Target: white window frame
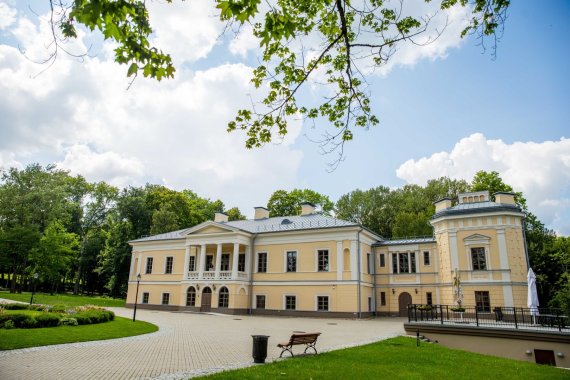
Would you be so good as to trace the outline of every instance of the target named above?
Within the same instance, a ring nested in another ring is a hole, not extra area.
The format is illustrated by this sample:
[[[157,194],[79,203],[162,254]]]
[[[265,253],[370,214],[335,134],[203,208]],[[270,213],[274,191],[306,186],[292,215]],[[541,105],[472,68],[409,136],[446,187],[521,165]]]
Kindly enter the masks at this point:
[[[397,259],[397,272],[391,273],[393,274],[414,275],[416,275],[420,273],[418,263],[418,256],[419,256],[416,251],[407,251],[403,252],[393,252],[390,254],[395,255],[396,255]],[[400,269],[400,262],[399,255],[401,254],[407,254],[408,256],[408,272],[401,272]],[[416,270],[413,272],[411,271],[412,267],[412,263],[411,254],[414,253],[414,260],[415,264],[414,266]],[[394,258],[390,257],[390,267],[392,272],[393,272],[393,259]]]
[[[385,268],[386,266],[386,254],[384,253],[379,253],[378,256],[378,267],[381,268]],[[381,265],[381,259],[382,255],[384,258],[384,266]]]
[[[267,300],[268,298],[266,294],[264,293],[255,293],[254,296],[255,303],[254,304],[254,309],[258,309],[257,304],[257,296],[261,296],[265,297],[265,308],[259,310],[267,310]]]
[[[164,263],[164,274],[174,274],[174,256],[165,256]],[[167,268],[168,258],[172,258],[172,265],[171,272],[167,272]]]
[[[150,292],[146,291],[144,291],[143,293],[142,291],[141,300],[141,304],[149,304],[150,302]],[[144,294],[147,294],[148,296],[147,302],[144,302]]]
[[[432,255],[430,250],[422,250],[422,263],[424,266],[428,266],[431,267],[432,265]],[[426,251],[428,255],[428,258],[429,264],[425,264],[425,255]]]
[[[330,294],[316,294],[314,299],[315,303],[315,311],[320,312],[327,313],[325,312],[330,312],[332,307],[332,298]],[[318,299],[320,297],[327,297],[328,299],[328,310],[319,310]]]
[[[171,297],[171,292],[162,292],[161,295],[161,305],[170,305]],[[164,295],[166,294],[170,295],[168,297],[168,303],[166,304],[163,303],[164,299]]]
[[[284,258],[283,263],[284,261],[284,265],[283,269],[284,269],[283,273],[298,273],[299,271],[299,251],[296,249],[286,249],[284,252]],[[287,256],[288,252],[295,252],[296,261],[295,270],[296,271],[288,271],[287,268]]]
[[[268,251],[257,251],[255,255],[255,273],[269,273],[269,256]],[[258,271],[259,267],[259,254],[262,254],[260,253],[265,253],[266,255],[266,271],[264,272],[260,272]],[[247,263],[247,256],[246,258],[246,265]],[[247,267],[246,270],[247,272]]]
[[[490,254],[490,248],[491,238],[484,235],[476,234],[464,238],[465,253],[467,261],[468,266],[468,270],[476,272],[481,273],[492,270],[492,266]],[[480,248],[484,248],[486,268],[485,270],[474,270],[473,265],[471,253],[471,248]]]
[[[317,248],[315,251],[315,272],[320,273],[318,272],[328,273],[326,272],[331,272],[331,257],[332,257],[331,253],[331,249],[327,248]],[[327,270],[319,270],[319,260],[318,255],[319,257],[319,251],[327,251],[328,255],[328,266]]]
[[[144,263],[145,267],[145,271],[144,274],[153,274],[153,271],[155,267],[155,263],[154,256],[145,256],[145,260]],[[147,272],[147,267],[148,259],[151,258],[152,260],[152,264],[151,271],[149,272]]]
[[[283,297],[283,310],[286,311],[297,311],[298,309],[298,298],[296,294],[284,294]],[[295,297],[295,309],[288,309],[286,308],[287,304],[286,303],[286,298],[288,297]]]

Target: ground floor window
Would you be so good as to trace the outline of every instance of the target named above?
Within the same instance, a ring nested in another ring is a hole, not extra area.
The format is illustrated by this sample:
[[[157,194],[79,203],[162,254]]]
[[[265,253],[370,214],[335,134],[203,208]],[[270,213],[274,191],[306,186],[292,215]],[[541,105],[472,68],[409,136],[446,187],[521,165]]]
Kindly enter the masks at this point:
[[[227,288],[225,287],[223,287],[220,289],[218,302],[218,307],[225,308],[229,307],[229,292]]]
[[[317,296],[317,310],[320,311],[329,311],[329,297],[327,296]]]
[[[475,291],[475,298],[477,310],[479,312],[490,312],[491,310],[489,292],[487,291]]]
[[[144,304],[148,304],[149,300],[149,293],[147,292],[143,292],[142,303]]]
[[[162,296],[162,304],[164,305],[168,305],[169,303],[170,297],[170,293],[163,293]]]
[[[259,309],[265,309],[265,295],[257,295],[256,298],[256,308]]]
[[[381,292],[380,295],[380,302],[381,306],[386,306],[386,292]]]
[[[196,300],[196,289],[193,287],[189,287],[187,294],[186,306],[195,306]]]
[[[285,299],[285,309],[288,310],[295,310],[296,308],[296,296],[286,296]]]
[[[431,292],[427,292],[426,295],[426,301],[427,305],[432,305],[433,303],[432,294]]]

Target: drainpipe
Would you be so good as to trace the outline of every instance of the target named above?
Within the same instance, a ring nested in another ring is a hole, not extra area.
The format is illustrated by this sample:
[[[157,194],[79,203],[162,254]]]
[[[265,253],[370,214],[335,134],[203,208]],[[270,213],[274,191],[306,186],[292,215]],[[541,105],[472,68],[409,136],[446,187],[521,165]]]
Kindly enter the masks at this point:
[[[253,234],[250,240],[251,242],[251,247],[250,251],[251,255],[250,260],[250,269],[249,290],[249,301],[248,314],[252,316],[253,294],[253,280],[254,256],[255,254],[254,245],[258,234]]]
[[[375,261],[376,256],[375,247],[371,246],[371,250],[373,257],[373,261],[372,259],[373,265],[373,269],[372,273],[373,277],[373,303],[372,301],[373,309],[373,315],[377,317],[377,303],[376,305],[377,300],[377,296],[376,269],[376,259]]]
[[[357,286],[358,308],[358,319],[361,319],[362,314],[361,309],[361,254],[360,233],[361,233],[363,229],[361,227],[360,229],[357,233],[357,269],[358,273],[357,282]]]

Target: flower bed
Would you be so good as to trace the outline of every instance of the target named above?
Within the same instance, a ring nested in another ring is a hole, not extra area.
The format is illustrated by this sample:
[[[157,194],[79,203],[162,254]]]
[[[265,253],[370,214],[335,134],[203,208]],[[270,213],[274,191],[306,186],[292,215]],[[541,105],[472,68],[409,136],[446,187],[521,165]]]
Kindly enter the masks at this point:
[[[113,312],[96,306],[83,306],[68,308],[62,305],[49,306],[37,305],[13,304],[0,305],[0,327],[5,329],[18,328],[34,328],[55,327],[65,325],[72,326],[102,323],[114,320],[115,316]],[[5,310],[22,310],[22,312],[7,313]],[[40,314],[30,315],[29,310],[40,312]]]

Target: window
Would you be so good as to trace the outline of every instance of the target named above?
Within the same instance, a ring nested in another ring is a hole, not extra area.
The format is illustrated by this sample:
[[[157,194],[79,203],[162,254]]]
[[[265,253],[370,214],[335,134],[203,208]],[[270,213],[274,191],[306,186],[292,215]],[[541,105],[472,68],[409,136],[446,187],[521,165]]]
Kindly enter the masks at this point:
[[[393,273],[416,273],[416,261],[414,252],[410,252],[406,253],[396,253],[392,254],[392,265]]]
[[[490,302],[489,292],[487,291],[475,291],[475,298],[477,310],[479,312],[489,312],[491,311]]]
[[[221,257],[221,265],[220,270],[223,271],[228,271],[229,269],[230,255],[228,254],[222,254]]]
[[[423,253],[424,263],[425,266],[429,266],[430,264],[430,253],[428,251],[424,251]]]
[[[263,272],[263,273],[267,272],[267,252],[259,252],[258,255],[257,271],[259,272]]]
[[[218,307],[223,308],[228,308],[229,304],[229,292],[227,288],[226,287],[222,287],[219,292],[218,303]]]
[[[427,292],[426,295],[426,301],[427,305],[432,305],[433,303],[432,294],[431,292]]]
[[[153,261],[153,257],[147,257],[146,266],[145,274],[151,274],[152,272]]]
[[[297,270],[297,252],[295,251],[287,251],[286,254],[286,272],[296,272]]]
[[[171,274],[173,269],[173,257],[166,257],[165,273],[167,274]]]
[[[471,248],[471,256],[472,260],[473,270],[486,270],[486,266],[485,249],[482,247],[478,247],[476,248]]]
[[[213,255],[207,255],[206,258],[205,266],[204,270],[207,271],[213,271],[214,269],[214,259]]]
[[[144,304],[148,304],[149,300],[149,293],[147,292],[143,292],[142,303]]]
[[[329,297],[327,296],[317,296],[317,311],[329,311]]]
[[[190,256],[189,258],[189,262],[188,271],[195,271],[196,263],[196,257],[194,256]]]
[[[285,309],[288,310],[295,310],[296,308],[296,296],[286,296],[285,299]]]
[[[256,308],[259,309],[265,309],[265,295],[257,295],[256,298]]]
[[[195,306],[196,300],[196,289],[193,287],[189,287],[187,291],[186,307],[187,306]]]
[[[371,272],[371,254],[369,253],[368,252],[366,257],[367,259],[367,274],[371,274],[372,270]]]
[[[239,254],[238,259],[238,271],[243,272],[245,272],[245,254]]]
[[[329,251],[327,250],[318,250],[317,254],[318,270],[319,271],[329,271]]]
[[[380,253],[379,258],[380,267],[385,267],[385,255]]]
[[[169,303],[170,297],[170,293],[163,293],[162,296],[162,304],[164,305],[168,305]]]
[[[381,306],[386,306],[386,292],[381,292],[380,295],[380,302]]]

